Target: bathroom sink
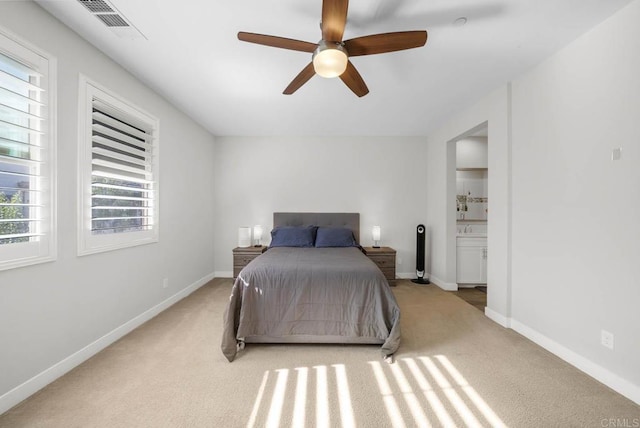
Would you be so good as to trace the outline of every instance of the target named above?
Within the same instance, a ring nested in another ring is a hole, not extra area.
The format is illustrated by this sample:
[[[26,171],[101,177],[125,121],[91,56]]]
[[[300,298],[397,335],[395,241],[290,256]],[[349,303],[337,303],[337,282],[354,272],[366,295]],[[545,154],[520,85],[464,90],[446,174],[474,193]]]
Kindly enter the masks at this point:
[[[484,233],[475,233],[471,232],[469,233],[459,233],[458,232],[457,237],[476,238],[486,238],[488,234]]]

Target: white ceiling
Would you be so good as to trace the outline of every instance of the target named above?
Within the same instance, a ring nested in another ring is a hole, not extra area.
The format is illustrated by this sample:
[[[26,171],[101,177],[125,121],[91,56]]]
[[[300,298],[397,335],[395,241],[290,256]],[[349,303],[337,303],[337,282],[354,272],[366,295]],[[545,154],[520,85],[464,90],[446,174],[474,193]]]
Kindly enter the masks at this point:
[[[109,0],[146,38],[132,39],[118,37],[75,0],[35,0],[43,7],[217,136],[293,135],[425,136],[451,115],[534,66],[630,2],[624,0],[351,0],[344,39],[385,32],[427,29],[428,43],[422,48],[370,56],[354,57],[352,61],[369,87],[370,94],[358,99],[339,79],[313,78],[293,95],[281,95],[284,88],[311,61],[311,54],[262,46],[238,41],[237,32],[243,31],[274,35],[317,43],[320,38],[319,24],[323,0]],[[463,15],[469,20],[463,27],[452,23]]]

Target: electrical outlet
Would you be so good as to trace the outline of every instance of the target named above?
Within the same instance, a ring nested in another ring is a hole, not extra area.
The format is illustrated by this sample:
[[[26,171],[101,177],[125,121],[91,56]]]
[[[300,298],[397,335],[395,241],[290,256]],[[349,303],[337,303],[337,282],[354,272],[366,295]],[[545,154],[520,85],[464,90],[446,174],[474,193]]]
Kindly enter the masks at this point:
[[[601,344],[606,347],[610,349],[614,349],[614,337],[613,333],[603,330],[601,330]]]
[[[398,265],[402,265],[402,258],[397,258],[397,263]]]
[[[163,281],[163,288],[168,288],[169,284],[169,280],[168,278],[164,278]]]

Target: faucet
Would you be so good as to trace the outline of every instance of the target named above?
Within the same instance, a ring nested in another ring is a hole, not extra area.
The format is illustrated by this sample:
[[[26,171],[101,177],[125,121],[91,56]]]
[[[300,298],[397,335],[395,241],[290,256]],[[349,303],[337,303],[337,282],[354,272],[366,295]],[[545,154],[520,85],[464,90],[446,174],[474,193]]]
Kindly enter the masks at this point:
[[[470,225],[465,225],[464,229],[464,233],[472,233],[472,226]]]

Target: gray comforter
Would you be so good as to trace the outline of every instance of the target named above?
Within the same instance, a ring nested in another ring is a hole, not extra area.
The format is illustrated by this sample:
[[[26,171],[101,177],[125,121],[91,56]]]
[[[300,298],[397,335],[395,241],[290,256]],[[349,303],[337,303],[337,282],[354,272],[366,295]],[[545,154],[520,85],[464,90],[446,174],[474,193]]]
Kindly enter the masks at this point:
[[[240,342],[248,341],[276,343],[280,342],[315,343],[380,343],[383,357],[391,357],[400,345],[400,310],[383,274],[358,248],[301,248],[279,247],[272,248],[249,263],[240,273],[235,281],[227,308],[224,315],[224,329],[221,348],[230,363],[235,357]]]

